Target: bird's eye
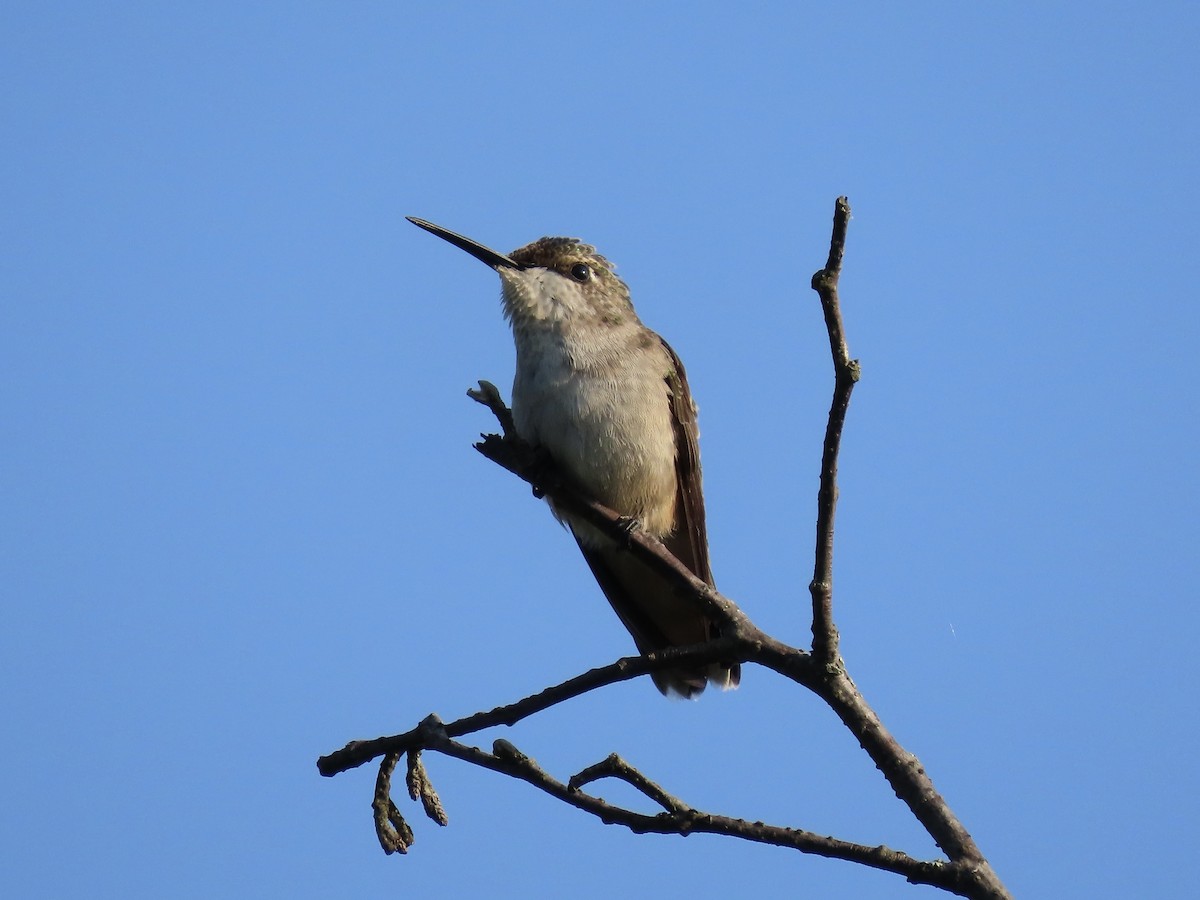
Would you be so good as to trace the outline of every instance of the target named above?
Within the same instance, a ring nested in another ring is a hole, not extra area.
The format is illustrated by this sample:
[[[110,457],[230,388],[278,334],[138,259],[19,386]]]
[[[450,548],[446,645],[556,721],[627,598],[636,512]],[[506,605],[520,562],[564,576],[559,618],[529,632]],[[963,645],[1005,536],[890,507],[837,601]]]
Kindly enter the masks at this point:
[[[571,276],[580,283],[587,281],[591,275],[591,270],[588,265],[581,263],[576,263],[570,270]]]

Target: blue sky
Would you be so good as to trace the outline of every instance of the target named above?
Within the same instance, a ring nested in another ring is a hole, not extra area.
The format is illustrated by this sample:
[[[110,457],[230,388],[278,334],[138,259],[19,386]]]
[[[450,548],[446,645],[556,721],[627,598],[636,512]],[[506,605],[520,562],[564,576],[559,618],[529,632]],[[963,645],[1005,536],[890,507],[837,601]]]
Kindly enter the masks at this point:
[[[449,719],[512,699],[633,650],[568,538],[524,486],[469,448],[494,422],[463,394],[480,377],[508,388],[513,355],[492,273],[403,221],[417,214],[507,251],[544,234],[581,235],[618,264],[645,322],[672,341],[699,400],[712,558],[718,585],[760,625],[793,644],[805,642],[817,465],[832,372],[810,274],[824,262],[834,197],[847,193],[854,209],[841,292],[851,349],[864,365],[845,434],[836,556],[836,608],[848,668],[886,723],[915,752],[1017,897],[1188,897],[1197,829],[1197,558],[1196,49],[1200,17],[1192,4],[746,4],[736,10],[622,2],[583,8],[533,2],[515,6],[384,4],[25,4],[8,8],[0,35],[0,360],[0,591],[0,713],[4,720],[0,892],[7,896],[728,896],[935,897],[934,891],[846,864],[712,838],[639,837],[599,824],[513,782],[437,757],[427,763],[452,821],[442,830],[411,811],[418,839],[408,858],[384,857],[370,829],[371,771],[319,779],[314,759],[351,739],[405,730],[432,710]],[[930,855],[933,847],[829,710],[768,672],[748,669],[739,692],[668,704],[645,682],[622,685],[500,734],[564,778],[615,750],[694,806]]]

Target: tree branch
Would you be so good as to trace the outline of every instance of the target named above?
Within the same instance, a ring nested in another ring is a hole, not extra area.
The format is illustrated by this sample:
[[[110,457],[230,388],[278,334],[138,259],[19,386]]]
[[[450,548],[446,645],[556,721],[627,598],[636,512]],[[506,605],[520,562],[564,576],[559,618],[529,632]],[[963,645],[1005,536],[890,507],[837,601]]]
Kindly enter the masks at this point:
[[[674,815],[687,815],[692,811],[679,800],[668,793],[628,763],[614,752],[600,762],[586,768],[575,775],[568,782],[568,790],[579,791],[583,786],[605,778],[614,778],[627,783],[664,808],[665,811]]]
[[[836,204],[829,256],[825,267],[813,275],[812,286],[819,295],[829,338],[835,373],[835,388],[824,439],[818,497],[814,575],[809,587],[813,606],[813,653],[820,665],[841,667],[838,653],[839,635],[833,620],[832,603],[832,580],[834,517],[838,496],[837,481],[837,465],[841,436],[853,388],[860,376],[859,362],[850,359],[841,315],[838,288],[850,212],[847,198],[839,197]]]
[[[425,748],[523,781],[572,806],[594,816],[606,824],[622,825],[637,834],[652,833],[685,836],[695,833],[712,834],[778,846],[833,859],[841,859],[900,874],[912,883],[936,886],[963,895],[963,872],[955,864],[921,860],[883,846],[870,847],[815,833],[699,811],[672,796],[615,754],[575,775],[564,785],[506,739],[495,740],[491,753],[453,740],[435,717],[428,717],[419,728]],[[616,805],[582,790],[584,785],[605,777],[615,777],[630,784],[664,808],[664,812],[651,815]],[[393,805],[391,822],[398,820],[407,838],[395,849],[404,854],[413,841],[412,833]],[[379,838],[389,852],[385,837],[383,831]],[[390,753],[384,760],[385,767],[393,757]],[[389,779],[395,761],[387,771]]]
[[[622,825],[637,833],[687,834],[702,832],[767,843],[895,872],[915,883],[929,884],[972,899],[1012,900],[961,822],[954,816],[915,756],[905,751],[869,706],[845,670],[833,615],[832,577],[834,517],[837,499],[837,459],[851,392],[861,373],[858,362],[849,358],[837,290],[851,210],[847,199],[837,200],[828,260],[811,280],[822,304],[835,372],[834,391],[822,451],[813,578],[811,582],[813,653],[786,645],[758,629],[735,604],[695,576],[656,539],[637,529],[631,533],[619,514],[579,492],[544,456],[517,436],[511,414],[494,385],[483,381],[467,394],[494,412],[505,435],[486,435],[475,446],[485,456],[529,483],[537,496],[550,496],[556,507],[588,522],[624,545],[679,592],[690,594],[720,620],[722,638],[708,643],[619,659],[519,700],[445,724],[434,714],[406,733],[351,743],[317,761],[320,773],[329,777],[382,756],[373,805],[377,834],[386,852],[406,852],[414,835],[390,798],[391,777],[401,753],[408,753],[407,789],[432,819],[444,825],[447,819],[420,758],[421,751],[434,751],[520,779],[608,823]],[[700,812],[673,796],[615,754],[577,774],[563,785],[506,740],[495,741],[492,754],[454,739],[496,725],[512,725],[547,708],[601,687],[679,665],[696,666],[716,662],[757,662],[820,695],[853,734],[892,787],[948,857],[948,861],[923,861],[884,847],[868,847],[805,831]],[[610,776],[625,781],[665,810],[653,816],[612,805],[581,788]]]
[[[431,717],[451,737],[459,737],[500,725],[511,726],[528,717],[565,701],[603,687],[664,669],[687,665],[702,665],[719,661],[731,654],[737,656],[744,643],[730,635],[717,640],[688,647],[669,648],[646,656],[622,658],[611,664],[596,668],[512,703],[464,717],[443,726],[436,716]],[[403,753],[426,747],[424,729],[428,718],[417,727],[400,734],[373,739],[352,741],[342,748],[318,759],[318,771],[329,778],[388,754]],[[804,652],[778,644],[780,655]]]

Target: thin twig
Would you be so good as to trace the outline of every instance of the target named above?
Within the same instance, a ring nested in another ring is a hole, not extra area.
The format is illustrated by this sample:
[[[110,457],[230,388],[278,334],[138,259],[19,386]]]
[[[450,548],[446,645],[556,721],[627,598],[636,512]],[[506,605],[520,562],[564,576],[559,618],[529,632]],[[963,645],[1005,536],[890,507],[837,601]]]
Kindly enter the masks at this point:
[[[698,577],[672,554],[658,539],[639,529],[630,531],[626,522],[614,511],[582,493],[559,472],[545,456],[515,435],[504,437],[487,433],[474,446],[481,454],[529,483],[539,495],[546,495],[553,499],[555,507],[585,521],[617,539],[635,556],[665,578],[676,591],[696,596],[721,623],[721,634],[735,634],[751,625],[745,615],[736,605]]]
[[[838,287],[851,207],[846,197],[839,197],[836,203],[829,255],[825,267],[813,275],[812,286],[819,296],[827,328],[835,372],[835,389],[824,438],[818,497],[814,575],[809,587],[812,600],[813,655],[820,664],[827,667],[840,667],[838,652],[839,638],[832,614],[833,543],[834,519],[837,500],[837,465],[841,436],[853,388],[859,377],[859,364],[850,360],[841,316]]]
[[[426,735],[433,723],[451,737],[459,737],[499,725],[511,726],[528,717],[565,701],[605,686],[683,664],[700,665],[716,662],[738,652],[741,642],[730,635],[715,641],[686,647],[668,648],[646,656],[622,658],[611,664],[596,668],[514,702],[458,719],[443,726],[436,716],[427,717],[419,726],[404,733],[368,740],[353,741],[318,760],[318,770],[323,776],[330,777],[364,764],[386,754],[405,753],[415,748],[427,748]],[[787,649],[807,660],[807,654],[770,639],[767,646],[774,649],[780,658],[787,658]],[[787,662],[797,669],[794,659]]]
[[[900,874],[912,883],[936,886],[966,896],[960,889],[963,873],[954,865],[938,861],[919,860],[883,846],[870,847],[806,831],[707,813],[689,808],[682,814],[667,812],[651,815],[620,807],[580,790],[573,790],[547,773],[532,759],[505,740],[495,741],[492,753],[447,738],[431,749],[487,769],[518,778],[572,806],[597,817],[604,823],[624,826],[633,832],[686,836],[693,833],[713,834],[773,845],[830,858],[841,859]]]
[[[669,813],[679,816],[691,815],[693,811],[679,799],[669,794],[660,786],[655,783],[617,754],[613,753],[603,760],[586,768],[570,778],[568,782],[568,790],[577,791],[586,785],[605,778],[614,778],[625,782],[661,806]]]

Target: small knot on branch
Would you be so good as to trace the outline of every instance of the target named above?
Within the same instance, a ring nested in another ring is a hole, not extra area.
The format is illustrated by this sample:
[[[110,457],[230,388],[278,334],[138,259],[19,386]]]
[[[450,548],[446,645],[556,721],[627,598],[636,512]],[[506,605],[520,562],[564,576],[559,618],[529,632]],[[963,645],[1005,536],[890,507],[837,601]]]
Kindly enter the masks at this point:
[[[423,745],[428,747],[449,739],[443,722],[436,713],[431,713],[418,723],[418,731]]]

